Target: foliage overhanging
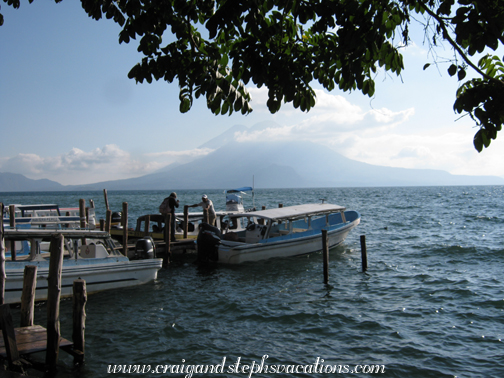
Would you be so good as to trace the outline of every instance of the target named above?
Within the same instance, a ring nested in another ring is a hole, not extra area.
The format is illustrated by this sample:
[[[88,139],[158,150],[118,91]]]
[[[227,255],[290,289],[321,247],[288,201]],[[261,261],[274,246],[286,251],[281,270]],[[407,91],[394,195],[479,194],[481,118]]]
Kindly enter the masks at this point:
[[[280,110],[282,103],[291,103],[302,111],[309,111],[315,104],[314,81],[328,90],[359,91],[371,97],[375,92],[375,78],[378,67],[398,75],[404,67],[400,49],[409,43],[409,26],[413,20],[422,20],[430,45],[435,46],[442,40],[453,48],[453,58],[448,70],[449,76],[454,76],[461,82],[454,105],[455,112],[469,115],[476,123],[478,130],[474,138],[474,145],[478,152],[489,146],[504,122],[504,66],[500,57],[486,54],[475,63],[476,56],[501,47],[504,42],[504,2],[498,0],[234,0],[81,0],[83,8],[92,19],[110,18],[122,27],[118,42],[130,43],[135,40],[144,58],[130,70],[128,76],[140,83],[156,80],[177,81],[179,86],[180,112],[191,110],[194,99],[205,97],[209,109],[215,114],[250,113],[252,109],[246,85],[268,88],[267,106],[272,114]],[[476,78],[464,82],[468,68],[476,72]],[[8,5],[18,9],[21,0],[3,0]],[[4,19],[0,13],[0,26]]]

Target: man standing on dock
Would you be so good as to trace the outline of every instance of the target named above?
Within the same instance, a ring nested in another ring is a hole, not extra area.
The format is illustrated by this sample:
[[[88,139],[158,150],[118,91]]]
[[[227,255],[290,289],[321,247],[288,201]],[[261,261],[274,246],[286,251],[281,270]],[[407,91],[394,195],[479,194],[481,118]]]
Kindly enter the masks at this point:
[[[171,231],[171,242],[176,242],[175,234],[176,226],[175,228],[176,223],[175,208],[179,208],[179,201],[175,192],[172,192],[169,197],[165,198],[163,202],[158,209],[161,214],[171,214],[171,225],[170,223]]]
[[[208,224],[212,226],[216,225],[215,224],[216,214],[213,204],[213,203],[207,196],[205,193],[202,197],[202,202],[188,206],[189,207],[193,207],[202,206],[203,210],[207,209],[208,211]]]

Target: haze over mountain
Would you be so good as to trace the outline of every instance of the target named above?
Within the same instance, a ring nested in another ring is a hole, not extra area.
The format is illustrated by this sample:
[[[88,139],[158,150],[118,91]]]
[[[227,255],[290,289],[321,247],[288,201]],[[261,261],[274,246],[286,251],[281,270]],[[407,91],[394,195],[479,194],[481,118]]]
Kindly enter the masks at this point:
[[[100,190],[201,189],[222,189],[252,185],[253,180],[256,188],[336,187],[383,186],[425,186],[448,185],[504,185],[504,179],[492,176],[458,176],[439,170],[398,168],[377,166],[349,159],[327,147],[310,142],[291,141],[285,142],[237,142],[234,137],[237,132],[248,131],[244,126],[237,125],[199,147],[214,149],[212,153],[184,164],[171,164],[154,173],[135,178],[75,186],[64,186],[48,180],[30,180],[19,174],[14,181],[12,174],[0,173],[0,191],[67,190]],[[253,126],[255,131],[274,126],[274,123],[266,122]]]

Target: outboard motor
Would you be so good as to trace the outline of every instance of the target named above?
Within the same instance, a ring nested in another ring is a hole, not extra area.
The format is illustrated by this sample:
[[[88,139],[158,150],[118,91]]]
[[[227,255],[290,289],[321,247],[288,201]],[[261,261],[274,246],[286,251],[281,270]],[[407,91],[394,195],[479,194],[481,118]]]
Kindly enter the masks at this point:
[[[137,260],[142,259],[152,259],[156,257],[155,246],[154,242],[152,238],[153,237],[144,237],[144,238],[137,240],[135,247],[135,253],[133,259]]]
[[[122,212],[113,212],[111,215],[111,228],[118,229],[122,229],[121,221],[122,219]]]
[[[197,258],[199,262],[218,261],[218,247],[221,241],[221,233],[219,229],[206,223],[201,223],[197,239]]]

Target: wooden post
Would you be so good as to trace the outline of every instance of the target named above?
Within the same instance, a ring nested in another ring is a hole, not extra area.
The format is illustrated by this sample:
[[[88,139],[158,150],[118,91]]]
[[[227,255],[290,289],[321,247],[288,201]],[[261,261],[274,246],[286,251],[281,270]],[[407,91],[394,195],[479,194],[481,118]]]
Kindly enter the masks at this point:
[[[329,268],[329,252],[328,239],[327,230],[323,229],[322,232],[322,245],[323,259],[324,279],[324,283],[328,285],[328,280],[329,272],[328,274]]]
[[[123,211],[122,212],[122,216],[123,236],[123,253],[126,257],[127,256],[128,248],[128,204],[127,202],[123,202],[122,207]]]
[[[64,244],[64,237],[60,234],[55,234],[51,237],[50,250],[50,257],[48,277],[47,319],[47,339],[46,366],[51,370],[55,370],[58,360],[59,352],[60,334],[59,311],[61,292],[61,281],[63,260]]]
[[[262,210],[265,210],[266,208],[266,206],[264,204],[262,207]]]
[[[85,201],[84,199],[80,199],[79,202],[79,207],[80,223],[80,227],[81,229],[85,229],[86,227],[86,214]]]
[[[105,221],[104,219],[100,219],[100,231],[105,231]]]
[[[2,219],[0,223],[0,305],[4,305],[5,287],[5,280],[6,276],[5,271],[5,254],[4,233],[3,220],[4,208],[4,204],[0,202],[0,211]]]
[[[20,322],[20,327],[34,326],[34,313],[35,295],[37,280],[37,266],[31,265],[27,265],[24,270],[23,289],[21,299]]]
[[[184,221],[183,238],[186,239],[187,239],[188,235],[188,205],[185,205],[184,208]]]
[[[87,295],[86,282],[82,279],[78,279],[73,282],[73,327],[72,338],[74,345],[74,364],[81,364],[84,362],[85,342],[85,324],[86,316],[85,307],[87,300]]]
[[[10,370],[18,372],[22,372],[22,364],[17,346],[14,327],[11,313],[10,312],[10,304],[2,304],[0,307],[0,327],[2,331],[3,338]]]
[[[149,236],[150,224],[150,215],[147,215],[146,219],[145,220],[145,225],[144,234],[145,236]]]
[[[283,208],[283,204],[280,203],[278,206],[279,208]]]
[[[169,263],[171,251],[170,252],[171,234],[171,220],[172,214],[168,213],[169,214],[165,214],[165,233],[164,231],[166,250],[163,259],[163,267],[167,267]]]
[[[109,207],[109,205],[107,191],[106,189],[103,190],[104,194],[104,197],[106,209],[107,210],[111,209]]]
[[[10,205],[9,208],[9,213],[10,211],[9,218],[9,222],[11,229],[15,229],[16,224],[15,217],[15,205]],[[11,249],[11,259],[12,261],[16,261],[16,251],[15,240],[10,241]],[[2,224],[3,222],[3,213],[2,215]]]
[[[106,213],[105,228],[105,232],[106,230],[109,234],[110,233],[111,227],[111,221],[112,211],[109,209],[107,209]]]
[[[209,220],[208,209],[203,209],[203,222],[208,224],[209,222]]]
[[[365,235],[361,235],[360,237],[361,249],[362,268],[362,272],[368,271],[367,270],[368,266],[367,259],[367,251],[366,246]]]

